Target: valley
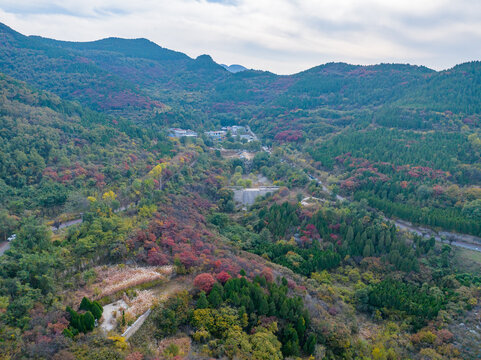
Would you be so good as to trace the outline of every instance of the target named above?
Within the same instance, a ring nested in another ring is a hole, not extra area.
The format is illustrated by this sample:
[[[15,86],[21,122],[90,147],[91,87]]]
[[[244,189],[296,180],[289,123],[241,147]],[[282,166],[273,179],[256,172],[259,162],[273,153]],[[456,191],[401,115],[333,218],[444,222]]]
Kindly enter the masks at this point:
[[[481,62],[472,61],[443,71],[403,64],[355,65],[329,62],[290,76],[217,64],[208,54],[193,58],[143,39],[109,38],[91,42],[70,42],[24,35],[2,24],[0,33],[0,239],[16,236],[0,244],[0,359],[109,360],[198,359],[336,359],[415,360],[474,359],[480,357],[481,245]]]

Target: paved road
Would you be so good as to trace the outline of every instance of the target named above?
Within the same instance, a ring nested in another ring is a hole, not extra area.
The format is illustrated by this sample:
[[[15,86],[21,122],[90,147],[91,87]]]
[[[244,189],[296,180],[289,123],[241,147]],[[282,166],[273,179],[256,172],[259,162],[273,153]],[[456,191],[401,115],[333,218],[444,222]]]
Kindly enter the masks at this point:
[[[70,227],[70,226],[82,223],[83,220],[81,219],[73,219],[75,220],[67,221],[65,222],[60,224],[58,228],[54,226],[51,226],[51,230],[54,231],[65,228]]]
[[[416,226],[406,221],[386,218],[386,220],[392,221],[398,229],[415,233],[421,236],[428,238],[432,236],[439,242],[445,242],[451,240],[450,244],[459,247],[475,251],[481,252],[481,237],[474,236],[465,234],[461,234],[444,231],[436,232],[430,229]],[[321,186],[323,191],[330,194],[332,193],[322,181],[314,175],[307,173],[307,175],[310,179],[316,181]],[[336,199],[340,201],[350,201],[350,200],[337,194],[336,195]],[[290,163],[293,167],[297,167],[298,169],[303,170],[301,167],[294,163]],[[285,158],[280,161],[284,161],[288,162]]]
[[[327,192],[327,193],[331,194],[331,190],[329,190],[325,184],[319,179],[316,177],[309,174],[308,173],[308,177],[312,180],[316,181],[319,185],[321,185],[323,191]],[[341,196],[337,194],[336,195],[336,199],[340,201],[345,201],[346,199],[346,198]]]
[[[259,140],[257,136],[251,129],[249,125],[246,125],[247,132],[252,136],[254,141],[258,141]]]
[[[58,228],[54,226],[51,226],[51,230],[54,231],[72,226],[77,224],[81,224],[83,221],[82,217],[78,219],[71,220],[60,224]],[[115,210],[114,209],[114,213],[118,213],[124,211],[128,209],[133,205],[130,204],[126,206],[123,206]]]
[[[434,237],[437,241],[446,243],[450,240],[451,245],[475,251],[481,252],[481,238],[475,236],[442,231],[438,233],[431,229],[414,225],[409,222],[401,220],[397,220],[386,218],[386,220],[392,221],[398,229],[411,232],[426,238]],[[308,173],[308,177],[312,180],[316,180],[318,184],[322,186],[323,191],[330,193],[332,192],[316,177]],[[349,201],[349,200],[337,194],[336,198],[341,201]]]
[[[169,298],[174,294],[185,290],[189,291],[192,287],[192,277],[186,276],[188,277],[177,278],[173,281],[169,281],[168,283],[157,288],[152,289],[158,301],[165,301]],[[137,332],[141,327],[150,314],[152,309],[148,309],[145,313],[140,316],[130,327],[126,329],[122,336],[127,340]]]
[[[411,232],[423,237],[426,238],[434,237],[437,241],[447,243],[450,238],[456,239],[449,242],[452,245],[463,248],[475,251],[481,252],[481,239],[477,237],[469,235],[465,235],[447,232],[440,232],[439,234],[430,229],[422,227],[418,227],[414,226],[408,222],[401,220],[395,220],[387,219],[393,221],[398,229]],[[462,239],[466,239],[466,241],[462,241]]]

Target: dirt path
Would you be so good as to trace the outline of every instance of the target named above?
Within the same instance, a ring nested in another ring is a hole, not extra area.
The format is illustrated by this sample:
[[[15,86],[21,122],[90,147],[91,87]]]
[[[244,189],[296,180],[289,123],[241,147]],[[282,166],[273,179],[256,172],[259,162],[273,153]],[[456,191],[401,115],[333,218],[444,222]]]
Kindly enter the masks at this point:
[[[127,340],[138,331],[150,314],[151,313],[151,309],[150,308],[143,314],[129,327],[126,330],[122,335],[125,339],[126,340]]]
[[[100,326],[106,333],[111,330],[115,329],[117,322],[117,317],[121,313],[120,308],[125,310],[129,307],[122,299],[115,302],[108,304],[103,307],[103,311],[102,318],[103,316],[103,321]],[[117,313],[118,315],[114,317],[113,313]]]
[[[192,286],[192,279],[188,277],[186,278],[177,278],[168,282],[168,283],[162,286],[153,289],[155,294],[159,300],[159,302],[164,302],[171,296],[177,293],[185,290],[189,290]],[[149,309],[137,319],[135,323],[130,326],[122,335],[126,340],[127,340],[137,332],[142,326],[147,319],[151,312],[151,309]]]

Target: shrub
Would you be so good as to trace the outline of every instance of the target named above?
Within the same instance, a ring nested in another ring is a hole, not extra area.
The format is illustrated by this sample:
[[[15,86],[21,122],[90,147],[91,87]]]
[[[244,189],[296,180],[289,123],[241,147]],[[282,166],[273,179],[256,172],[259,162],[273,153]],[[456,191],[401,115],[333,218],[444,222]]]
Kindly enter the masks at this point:
[[[223,284],[225,284],[231,277],[227,272],[223,271],[216,275],[216,279]]]
[[[211,290],[216,281],[215,280],[211,274],[205,273],[203,273],[199,275],[194,279],[194,286],[200,290],[206,292],[204,293],[209,293]]]
[[[103,311],[103,309],[101,305],[96,301],[91,302],[88,298],[84,297],[81,302],[79,309],[80,310],[89,311],[94,317],[97,320],[101,318]]]

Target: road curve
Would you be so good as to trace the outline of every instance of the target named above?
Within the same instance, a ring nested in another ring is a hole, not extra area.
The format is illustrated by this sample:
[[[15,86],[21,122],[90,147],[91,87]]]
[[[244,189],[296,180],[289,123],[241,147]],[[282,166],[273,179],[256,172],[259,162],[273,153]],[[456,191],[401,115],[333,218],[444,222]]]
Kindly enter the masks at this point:
[[[471,235],[454,233],[446,231],[442,231],[438,233],[433,230],[428,228],[415,226],[409,222],[402,220],[396,220],[388,218],[384,218],[389,221],[392,221],[399,230],[411,232],[423,237],[426,238],[434,237],[436,241],[449,244],[455,246],[475,251],[481,252],[481,238]],[[318,178],[308,173],[308,177],[312,180],[316,181],[322,188],[326,192],[331,194],[331,191]],[[346,198],[336,195],[336,199],[342,201],[350,201]]]

